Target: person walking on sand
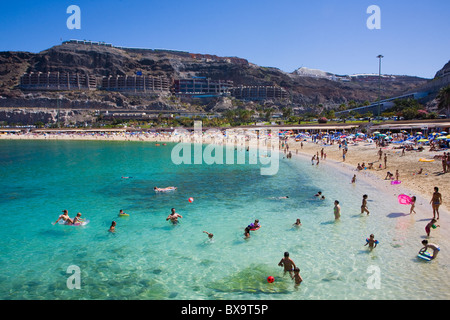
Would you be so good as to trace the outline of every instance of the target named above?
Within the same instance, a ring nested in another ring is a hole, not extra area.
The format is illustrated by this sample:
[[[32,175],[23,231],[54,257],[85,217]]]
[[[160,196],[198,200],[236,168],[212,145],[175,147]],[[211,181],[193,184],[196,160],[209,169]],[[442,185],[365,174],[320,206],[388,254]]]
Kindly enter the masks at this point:
[[[352,179],[351,182],[353,185],[356,181],[356,174],[355,174]]]
[[[284,273],[285,275],[288,271],[292,279],[293,275],[293,269],[297,268],[294,262],[289,256],[289,252],[285,252],[284,254],[284,258],[282,258],[278,264],[278,266],[280,266],[284,267]]]
[[[381,147],[378,152],[379,158],[380,161],[382,158],[383,153]]]
[[[340,204],[339,206],[339,201],[337,200],[335,200],[334,205],[335,205],[334,208],[334,212],[335,220],[336,220],[340,219],[341,211]]]
[[[369,195],[365,194],[363,196],[361,208],[361,213],[362,215],[365,211],[366,212],[368,216],[370,213],[367,207],[367,200],[368,196]]]
[[[434,192],[432,198],[430,202],[432,204],[433,214],[433,219],[435,219],[437,214],[437,221],[439,218],[439,207],[442,203],[442,196],[440,192],[439,194],[439,190],[438,187],[434,187]]]
[[[386,170],[387,168],[387,155],[385,152],[384,159],[384,166]]]

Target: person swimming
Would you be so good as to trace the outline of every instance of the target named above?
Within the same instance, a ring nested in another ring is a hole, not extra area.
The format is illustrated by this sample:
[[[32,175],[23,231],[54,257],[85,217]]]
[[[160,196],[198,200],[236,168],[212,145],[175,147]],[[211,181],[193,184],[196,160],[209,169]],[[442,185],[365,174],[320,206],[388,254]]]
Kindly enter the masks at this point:
[[[107,231],[114,233],[115,231],[116,222],[114,221],[113,220],[109,230]]]

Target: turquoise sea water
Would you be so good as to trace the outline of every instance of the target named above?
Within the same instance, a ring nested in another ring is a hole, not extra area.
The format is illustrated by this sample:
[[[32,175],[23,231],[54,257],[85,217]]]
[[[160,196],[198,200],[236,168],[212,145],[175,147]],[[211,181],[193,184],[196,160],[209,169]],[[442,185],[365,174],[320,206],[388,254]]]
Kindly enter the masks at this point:
[[[136,142],[58,141],[0,141],[0,208],[2,215],[0,226],[0,299],[295,299],[450,299],[449,256],[444,248],[435,262],[423,262],[416,257],[424,235],[425,215],[408,216],[409,207],[399,205],[395,196],[388,196],[361,179],[354,186],[350,183],[351,175],[328,165],[312,166],[307,158],[280,159],[280,168],[275,176],[262,176],[259,165],[174,165],[170,157],[173,144],[157,147],[152,143]],[[277,265],[286,250],[300,268],[304,281],[297,289],[289,277]],[[66,208],[72,218],[79,211],[91,222],[83,227],[51,225]],[[68,289],[67,280],[72,274],[66,270],[73,265],[80,267],[81,289]],[[258,218],[263,226],[248,239],[243,238],[244,227]],[[176,227],[165,220],[173,206],[183,217]],[[369,194],[370,216],[360,215],[362,194]],[[365,240],[373,232],[380,245],[371,252],[364,246]],[[340,221],[334,221],[333,203],[336,198],[341,202],[342,216]],[[177,186],[179,190],[169,193],[154,193],[153,187]],[[430,239],[445,248],[443,236],[437,228]],[[326,198],[322,201],[315,199],[314,194],[321,189]],[[107,231],[113,220],[117,221],[116,234]],[[291,226],[298,217],[303,225],[298,229]],[[130,217],[117,217],[122,208]],[[265,279],[273,275],[276,281],[270,285]],[[215,234],[213,240],[209,240],[204,230]],[[188,202],[189,197],[195,198],[193,203]],[[380,282],[373,281],[377,275]]]

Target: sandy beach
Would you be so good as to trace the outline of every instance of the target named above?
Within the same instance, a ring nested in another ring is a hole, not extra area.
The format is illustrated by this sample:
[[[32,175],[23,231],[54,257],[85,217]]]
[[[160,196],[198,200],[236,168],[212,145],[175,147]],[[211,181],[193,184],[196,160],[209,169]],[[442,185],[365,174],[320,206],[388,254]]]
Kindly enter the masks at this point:
[[[290,151],[294,154],[302,154],[311,158],[314,154],[321,153],[322,148],[326,154],[326,160],[319,161],[319,166],[331,161],[336,163],[353,171],[357,180],[362,177],[382,180],[382,185],[392,189],[391,180],[385,179],[388,171],[394,174],[398,169],[401,189],[408,189],[411,195],[421,196],[426,200],[430,201],[436,185],[443,197],[442,211],[448,209],[445,196],[449,194],[450,189],[450,185],[448,181],[450,173],[443,173],[441,158],[430,162],[422,162],[418,159],[432,159],[436,155],[442,155],[444,151],[429,151],[428,145],[423,152],[413,151],[407,151],[402,155],[402,149],[393,149],[397,146],[392,144],[382,148],[383,154],[382,159],[379,160],[378,152],[380,148],[376,147],[375,143],[365,143],[364,141],[356,145],[349,144],[347,155],[343,162],[342,152],[337,144],[326,146],[309,142],[303,142],[303,147],[300,146],[300,142],[288,142]],[[363,163],[367,164],[373,162],[373,169],[357,170],[357,165]],[[387,168],[384,167],[384,154],[387,154]],[[423,168],[421,175],[417,173]],[[430,204],[430,213],[432,213]],[[378,168],[381,163],[382,167]]]

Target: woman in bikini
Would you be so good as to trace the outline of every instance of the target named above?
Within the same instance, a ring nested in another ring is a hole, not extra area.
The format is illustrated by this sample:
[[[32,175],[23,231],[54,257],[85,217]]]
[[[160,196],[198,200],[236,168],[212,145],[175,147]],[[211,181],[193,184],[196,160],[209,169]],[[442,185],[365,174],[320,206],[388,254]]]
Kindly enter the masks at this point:
[[[436,214],[437,216],[437,221],[439,218],[439,210],[438,212],[439,207],[442,203],[442,195],[437,191],[439,191],[438,187],[434,187],[434,192],[432,198],[430,202],[432,204],[433,212],[433,219],[436,219]]]
[[[69,216],[68,215],[68,211],[66,210],[62,210],[63,214],[59,216],[59,217],[53,224],[59,223],[57,222],[62,219],[65,223],[66,224],[72,224],[74,223],[72,219],[71,220]]]

